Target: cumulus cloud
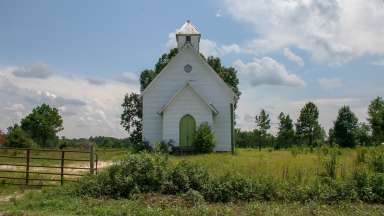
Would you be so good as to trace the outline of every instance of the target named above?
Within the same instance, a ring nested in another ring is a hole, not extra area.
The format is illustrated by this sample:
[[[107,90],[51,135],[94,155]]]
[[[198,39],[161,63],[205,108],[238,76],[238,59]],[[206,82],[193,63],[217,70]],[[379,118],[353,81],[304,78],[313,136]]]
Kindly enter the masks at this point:
[[[379,66],[384,66],[384,59],[380,59],[382,60],[379,60],[372,62],[372,65]]]
[[[123,73],[116,77],[115,76],[115,80],[121,82],[129,84],[135,84],[139,83],[139,76],[137,74],[128,72],[127,73]]]
[[[19,67],[13,70],[13,75],[18,77],[31,78],[45,79],[48,78],[53,75],[53,71],[51,70],[47,64],[43,63],[35,63],[31,65],[24,67]]]
[[[93,78],[87,78],[87,80],[90,84],[97,85],[102,85],[106,84],[106,81],[101,79]]]
[[[226,0],[225,5],[229,13],[238,21],[249,24],[257,34],[254,40],[250,41],[247,50],[256,53],[272,51],[286,47],[295,46],[301,49],[308,51],[316,61],[329,64],[341,64],[354,58],[368,54],[379,55],[384,53],[384,42],[383,38],[384,30],[384,4],[382,0],[292,0],[288,1],[274,0],[265,1],[263,0]]]
[[[264,57],[262,58],[256,58],[252,61],[248,63],[245,63],[241,60],[236,60],[233,65],[239,72],[241,76],[245,76],[245,79],[249,81],[252,86],[265,85],[282,85],[296,87],[304,86],[305,82],[301,78],[294,74],[289,72],[285,67],[285,66],[281,64],[275,60],[269,57]]]
[[[286,58],[291,61],[295,63],[300,66],[304,66],[304,62],[302,58],[301,57],[297,55],[288,48],[284,48],[283,53]]]
[[[326,90],[330,90],[338,88],[343,87],[343,83],[340,79],[336,78],[321,78],[317,80],[320,87]]]
[[[11,67],[7,68],[0,68],[0,100],[3,104],[0,107],[0,128],[4,129],[13,124],[17,123],[35,107],[43,103],[47,103],[59,109],[64,121],[64,130],[61,135],[72,137],[86,137],[100,135],[122,137],[127,136],[126,132],[120,126],[121,103],[125,94],[134,91],[138,91],[138,83],[132,84],[117,82],[111,79],[105,80],[105,84],[101,85],[91,84],[88,79],[77,77],[66,77],[53,74],[49,79],[36,79],[32,82],[28,79],[14,75],[11,71],[18,67]]]
[[[216,56],[220,57],[231,54],[235,53],[239,53],[242,51],[239,45],[234,43],[235,44],[223,45],[218,45],[215,41],[203,38],[200,41],[200,52],[205,56]],[[177,31],[177,30],[174,32],[170,33],[168,37],[168,41],[166,43],[166,47],[167,49],[171,49],[177,47],[176,37],[175,35]]]

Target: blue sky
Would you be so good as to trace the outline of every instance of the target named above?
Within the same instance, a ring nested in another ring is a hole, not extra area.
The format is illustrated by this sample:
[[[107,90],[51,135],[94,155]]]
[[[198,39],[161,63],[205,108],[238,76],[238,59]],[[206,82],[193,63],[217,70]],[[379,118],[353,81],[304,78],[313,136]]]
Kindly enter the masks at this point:
[[[58,107],[63,116],[65,129],[62,134],[71,137],[101,135],[122,137],[126,135],[119,125],[120,104],[125,93],[138,90],[137,78],[141,70],[153,67],[159,56],[174,45],[174,32],[189,18],[202,34],[201,50],[203,54],[219,56],[225,65],[235,67],[239,73],[242,94],[237,112],[238,126],[245,129],[254,128],[253,116],[265,107],[275,122],[279,111],[288,112],[295,120],[302,105],[308,101],[314,101],[320,108],[320,123],[327,129],[331,126],[339,108],[345,104],[350,105],[362,122],[367,118],[366,109],[370,100],[377,96],[383,96],[384,61],[384,3],[380,0],[300,0],[284,1],[280,0],[168,1],[44,1],[12,1],[2,0],[0,4],[0,97],[2,103],[0,110],[0,129],[17,122],[39,103],[46,102]]]

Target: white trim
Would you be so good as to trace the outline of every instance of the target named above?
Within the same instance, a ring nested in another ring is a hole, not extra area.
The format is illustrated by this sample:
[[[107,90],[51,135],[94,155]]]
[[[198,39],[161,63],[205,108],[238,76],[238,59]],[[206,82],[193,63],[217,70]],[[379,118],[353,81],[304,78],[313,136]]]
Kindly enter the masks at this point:
[[[219,113],[217,109],[210,103],[208,101],[206,98],[198,93],[190,82],[186,81],[186,82],[171,98],[158,112],[159,115],[163,114],[163,113],[171,104],[177,97],[185,88],[189,87],[192,89],[193,93],[197,95],[208,107],[212,112],[215,116],[216,115]]]
[[[201,60],[200,61],[210,69],[208,70],[215,74],[216,79],[223,85],[224,85],[231,95],[232,102],[234,102],[236,95],[231,87],[228,86],[228,85],[217,73],[207,62],[200,54],[193,50],[193,53],[199,57],[197,58]],[[188,45],[184,46],[183,47],[183,48],[179,50],[178,54],[171,59],[168,63],[160,72],[149,84],[141,93],[141,97],[143,97],[146,93],[151,88],[161,75],[169,66],[184,50],[187,47],[191,47]]]

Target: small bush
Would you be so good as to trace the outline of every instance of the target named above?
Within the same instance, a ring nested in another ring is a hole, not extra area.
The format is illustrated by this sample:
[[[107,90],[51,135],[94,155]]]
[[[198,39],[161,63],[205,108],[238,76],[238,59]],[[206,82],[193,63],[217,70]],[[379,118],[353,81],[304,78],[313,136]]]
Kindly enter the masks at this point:
[[[171,152],[172,150],[173,145],[174,147],[174,141],[172,140],[167,140],[169,141],[162,140],[162,141],[156,144],[155,147],[154,151],[158,153],[167,154]]]
[[[202,123],[197,130],[194,137],[192,145],[196,153],[208,153],[212,152],[215,146],[215,138],[208,123]]]
[[[175,168],[170,171],[166,183],[163,187],[163,192],[173,194],[180,193],[184,193],[190,190],[194,190],[201,191],[206,183],[207,184],[209,177],[207,170],[200,166],[186,161],[182,161],[177,164]]]
[[[331,179],[336,179],[337,163],[337,155],[335,153],[331,153],[331,155],[323,161],[323,163],[324,171],[322,175],[328,177],[333,178]]]
[[[150,152],[153,150],[153,149],[149,142],[147,141],[142,141],[140,142],[132,143],[131,146],[133,152],[136,153],[145,151]]]
[[[181,196],[186,200],[186,201],[192,204],[194,205],[192,206],[196,206],[204,202],[204,198],[199,191],[198,191],[191,189]]]

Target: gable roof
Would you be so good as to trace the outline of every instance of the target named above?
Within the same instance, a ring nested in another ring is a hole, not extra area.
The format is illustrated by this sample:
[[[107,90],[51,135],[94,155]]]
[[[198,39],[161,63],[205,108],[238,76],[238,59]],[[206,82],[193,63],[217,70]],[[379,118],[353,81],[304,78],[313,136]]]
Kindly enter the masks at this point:
[[[186,23],[184,23],[182,27],[176,32],[176,35],[200,35],[200,33],[197,29],[191,22],[192,21],[187,20]]]
[[[192,52],[196,55],[197,55],[197,57],[208,69],[214,76],[218,82],[222,85],[230,92],[232,98],[233,100],[236,96],[236,95],[233,90],[217,73],[199,53],[195,51]],[[160,72],[148,85],[141,93],[142,98],[143,97],[149,89],[150,89],[163,73],[171,64],[185,49],[190,48],[191,48],[191,45],[186,44],[183,48],[179,49],[179,51],[168,63]]]
[[[188,87],[190,87],[193,93],[199,97],[207,106],[212,112],[215,116],[216,115],[219,113],[217,109],[203,96],[198,93],[190,82],[187,81],[170,99],[159,111],[158,114],[163,114],[163,113],[172,103],[178,96],[181,92],[182,92]]]

